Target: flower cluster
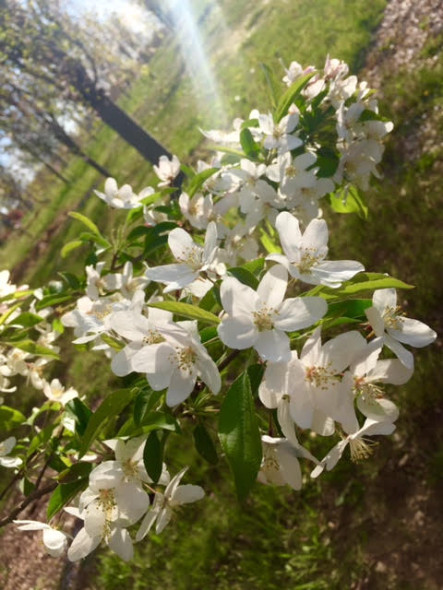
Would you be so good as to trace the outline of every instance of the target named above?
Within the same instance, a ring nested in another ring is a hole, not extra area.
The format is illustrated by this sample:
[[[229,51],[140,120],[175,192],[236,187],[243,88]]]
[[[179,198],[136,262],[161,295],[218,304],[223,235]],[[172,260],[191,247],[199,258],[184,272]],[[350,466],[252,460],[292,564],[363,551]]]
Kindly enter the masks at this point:
[[[155,168],[159,183],[136,194],[128,184],[119,189],[115,179],[108,179],[100,199],[127,216],[109,238],[90,220],[77,212],[71,215],[89,228],[86,239],[65,245],[64,256],[83,243],[93,244],[83,278],[64,273],[64,285],[31,292],[17,290],[4,272],[0,274],[2,348],[0,370],[0,389],[9,395],[16,389],[9,380],[20,374],[45,395],[45,404],[28,419],[9,407],[11,425],[25,433],[18,439],[11,435],[0,446],[0,465],[18,470],[19,475],[33,471],[36,493],[49,464],[57,471],[58,484],[48,508],[50,519],[63,517],[63,509],[84,522],[73,540],[56,525],[17,520],[20,530],[41,530],[49,554],[59,555],[67,549],[69,560],[82,559],[103,542],[126,561],[133,557],[133,543],[140,541],[153,529],[160,534],[178,506],[204,498],[202,487],[181,483],[186,467],[171,478],[164,462],[169,436],[190,435],[197,452],[209,462],[216,462],[220,450],[211,433],[217,428],[221,450],[230,465],[241,500],[257,482],[301,489],[306,459],[312,479],[335,466],[348,446],[353,460],[365,459],[371,452],[370,436],[390,435],[400,412],[383,386],[405,384],[413,374],[414,358],[407,346],[422,347],[434,341],[436,333],[420,321],[406,318],[397,303],[397,288],[409,288],[398,279],[366,270],[358,260],[336,260],[328,248],[329,232],[321,207],[329,206],[340,213],[365,209],[358,188],[367,188],[383,152],[382,138],[393,126],[378,114],[377,102],[365,83],[359,83],[343,62],[328,58],[322,72],[292,62],[283,80],[287,86],[273,114],[252,110],[247,120],[235,120],[233,132],[204,132],[223,145],[211,163],[198,162],[196,171],[186,167],[187,183],[179,191],[180,160],[163,158]],[[83,350],[100,350],[113,375],[124,379],[122,389],[103,393],[100,405],[93,411],[73,388],[66,389],[58,379],[45,376],[46,364],[60,352],[54,341],[64,328],[73,329],[73,344]],[[332,441],[325,457],[319,451],[319,437]]]

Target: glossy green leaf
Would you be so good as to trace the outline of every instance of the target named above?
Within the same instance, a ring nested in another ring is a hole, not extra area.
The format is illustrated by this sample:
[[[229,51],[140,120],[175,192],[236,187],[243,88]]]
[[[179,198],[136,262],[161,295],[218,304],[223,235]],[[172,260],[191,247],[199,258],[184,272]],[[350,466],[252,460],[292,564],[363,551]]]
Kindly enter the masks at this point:
[[[79,453],[80,458],[89,450],[91,444],[97,437],[100,431],[104,426],[108,419],[118,417],[122,411],[132,400],[136,390],[125,389],[115,391],[107,396],[98,408],[91,416],[81,442]]]
[[[228,274],[234,277],[242,283],[250,287],[255,290],[256,290],[259,283],[258,279],[251,272],[246,269],[242,267],[235,267],[227,269]]]
[[[79,398],[75,398],[68,402],[65,407],[66,412],[74,418],[75,422],[75,428],[77,433],[81,436],[85,433],[89,420],[92,414],[92,412]]]
[[[256,159],[260,152],[260,147],[255,141],[251,132],[248,128],[243,128],[240,133],[240,142],[243,150],[246,156],[251,159]]]
[[[219,437],[234,477],[238,497],[242,502],[247,496],[256,479],[260,467],[262,456],[262,450],[261,439],[256,416],[250,381],[246,371],[237,378],[227,393],[219,414]]]
[[[60,358],[58,354],[52,350],[38,344],[32,340],[25,339],[27,340],[15,341],[9,343],[19,349],[29,353],[35,355],[54,358],[59,359]]]
[[[214,442],[211,437],[209,433],[203,424],[198,424],[193,431],[193,435],[195,447],[197,451],[205,460],[211,464],[216,464],[218,461],[218,456],[216,448]]]
[[[62,258],[66,258],[72,251],[84,245],[84,241],[80,240],[73,240],[69,242],[68,242],[62,247],[61,252],[61,256]]]
[[[157,308],[172,312],[173,313],[180,316],[208,323],[216,324],[220,323],[220,319],[212,313],[193,305],[181,302],[169,301],[162,301],[164,302],[149,303],[148,306]]]
[[[353,186],[351,186],[342,191],[329,195],[329,201],[332,209],[337,212],[346,214],[355,213],[363,219],[367,219],[369,210],[357,188]]]
[[[12,429],[25,422],[26,418],[21,412],[15,409],[8,406],[0,406],[0,430],[1,436],[8,431]]]
[[[160,441],[158,436],[157,431],[152,431],[148,437],[145,443],[143,454],[143,460],[146,471],[155,484],[157,483],[162,473],[163,459],[163,446]]]
[[[392,288],[399,289],[412,289],[415,287],[400,280],[381,273],[371,273],[361,272],[338,288],[334,289],[323,286],[318,286],[303,294],[303,296],[319,296],[327,300],[341,300],[359,294],[366,292],[372,292],[378,289]]]
[[[81,462],[75,463],[68,468],[64,470],[60,473],[58,477],[58,481],[63,484],[71,483],[88,478],[93,466],[91,463],[83,461],[79,461]]]
[[[189,196],[190,197],[194,196],[203,185],[206,180],[207,180],[217,172],[220,170],[217,168],[209,168],[195,175],[190,182],[187,191],[186,191]]]
[[[68,213],[69,216],[79,221],[88,228],[91,232],[97,236],[102,237],[101,233],[99,229],[95,223],[90,219],[82,214],[78,212],[76,212],[72,211]]]
[[[71,483],[64,484],[60,484],[57,486],[52,494],[48,504],[47,513],[47,519],[50,520],[56,514],[76,496],[88,486],[88,478],[80,479]]]
[[[38,324],[43,321],[43,318],[37,315],[30,312],[23,312],[13,319],[10,325],[17,325],[22,326],[28,328],[32,327]]]
[[[313,72],[300,77],[294,82],[287,90],[280,99],[276,110],[275,117],[275,121],[279,122],[288,112],[289,107],[293,104],[306,86],[311,78],[315,75]]]

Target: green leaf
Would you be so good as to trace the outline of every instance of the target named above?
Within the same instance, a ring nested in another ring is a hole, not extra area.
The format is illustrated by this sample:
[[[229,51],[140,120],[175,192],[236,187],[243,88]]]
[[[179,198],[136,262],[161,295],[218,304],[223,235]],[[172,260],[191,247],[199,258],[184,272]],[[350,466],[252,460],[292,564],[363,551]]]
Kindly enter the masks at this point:
[[[262,271],[264,267],[265,263],[265,259],[263,258],[258,258],[258,259],[250,261],[242,265],[242,268],[244,268],[255,275],[258,278]]]
[[[239,501],[245,500],[256,479],[261,464],[262,454],[261,438],[256,417],[250,382],[247,371],[237,378],[227,393],[219,414],[219,437],[234,477]]]
[[[42,299],[36,303],[36,310],[38,311],[47,307],[51,307],[60,303],[66,302],[71,300],[74,298],[74,294],[70,293],[71,294],[50,294],[46,296]]]
[[[60,484],[57,486],[52,494],[48,504],[47,513],[47,519],[50,520],[67,504],[81,491],[82,491],[88,486],[88,478],[80,479],[71,483],[65,484]]]
[[[242,283],[250,287],[255,290],[256,290],[259,283],[258,279],[251,272],[246,269],[242,267],[234,267],[228,269],[227,273],[237,279]]]
[[[75,463],[68,468],[61,472],[58,476],[58,481],[63,484],[67,484],[75,482],[79,480],[83,480],[88,478],[93,466],[88,462],[81,462]]]
[[[217,168],[210,168],[205,170],[195,175],[190,182],[188,187],[187,194],[191,197],[195,195],[202,186],[206,180],[220,170]]]
[[[52,350],[43,346],[36,344],[33,340],[26,340],[10,342],[6,343],[19,349],[31,354],[59,359],[60,358],[58,354]]]
[[[26,421],[26,417],[19,411],[15,409],[8,406],[0,406],[0,433],[4,433],[7,431],[11,430]]]
[[[101,339],[113,349],[118,351],[124,348],[125,345],[119,340],[105,333],[101,333]]]
[[[134,422],[136,426],[141,426],[143,422],[145,415],[152,411],[163,395],[161,391],[154,391],[150,389],[148,390],[143,390],[138,393],[134,402],[133,412],[133,416]]]
[[[72,211],[68,213],[69,216],[79,221],[85,225],[93,234],[102,238],[101,232],[97,226],[92,220],[78,212],[77,212]]]
[[[91,241],[96,243],[100,246],[106,249],[110,247],[111,245],[104,237],[90,232],[83,232],[79,235],[79,239],[84,242],[88,242]]]
[[[254,397],[257,395],[258,389],[262,380],[265,368],[263,364],[259,364],[257,363],[248,367],[247,371],[251,386],[251,391]]]
[[[75,428],[77,433],[81,436],[85,433],[89,420],[92,414],[92,412],[79,398],[75,398],[66,404],[65,409],[75,420]]]
[[[155,484],[157,483],[162,473],[163,461],[163,447],[159,439],[156,431],[153,431],[148,437],[145,444],[143,454],[143,460],[146,471]]]
[[[98,408],[91,416],[81,442],[79,453],[80,458],[88,451],[91,444],[97,437],[100,431],[104,426],[108,419],[118,417],[122,411],[132,400],[136,390],[126,389],[115,391],[106,397]]]
[[[262,230],[260,236],[260,240],[266,251],[271,254],[273,253],[277,253],[281,254],[282,252],[281,248],[280,248],[266,232]]]
[[[180,433],[181,431],[180,426],[175,417],[169,414],[166,414],[162,412],[148,412],[143,418],[140,425],[136,425],[132,417],[124,424],[117,434],[119,437],[126,436],[136,436],[148,433],[160,429]]]
[[[251,132],[248,128],[243,128],[240,133],[240,142],[243,150],[246,156],[251,159],[256,159],[260,152],[260,147],[255,141]]]
[[[63,247],[61,250],[61,256],[62,258],[66,258],[72,251],[84,245],[84,242],[81,240],[72,240],[74,241],[67,242]]]
[[[275,121],[279,122],[288,112],[289,107],[294,103],[296,99],[301,93],[308,83],[310,79],[314,76],[314,71],[301,77],[294,82],[283,95],[280,99],[276,110],[275,117]]]
[[[27,448],[27,457],[30,457],[34,451],[40,450],[44,451],[47,445],[46,445],[51,437],[55,428],[56,428],[58,424],[54,422],[55,423],[50,424],[38,432],[31,440]]]
[[[193,319],[204,322],[214,324],[220,323],[220,320],[217,316],[210,312],[190,304],[173,301],[162,301],[164,302],[149,303],[148,306],[169,311],[177,315],[185,317],[189,319]]]
[[[43,321],[43,318],[37,315],[30,312],[24,312],[14,318],[10,325],[17,325],[22,326],[28,328],[32,327],[38,324]]]
[[[367,273],[363,272],[358,274],[350,280],[343,284],[340,288],[334,289],[323,286],[318,286],[303,294],[302,296],[319,296],[327,300],[341,300],[353,295],[360,294],[366,291],[373,291],[379,289],[389,288],[402,289],[412,289],[415,287],[400,280],[381,273]]]
[[[195,428],[193,432],[193,436],[195,445],[197,451],[205,460],[211,464],[216,464],[218,461],[218,457],[216,448],[214,443],[206,428],[205,428],[203,424],[198,424]]]
[[[356,187],[352,186],[338,192],[329,195],[329,201],[333,210],[339,213],[349,214],[350,213],[356,213],[361,219],[367,219],[368,215],[368,208]]]

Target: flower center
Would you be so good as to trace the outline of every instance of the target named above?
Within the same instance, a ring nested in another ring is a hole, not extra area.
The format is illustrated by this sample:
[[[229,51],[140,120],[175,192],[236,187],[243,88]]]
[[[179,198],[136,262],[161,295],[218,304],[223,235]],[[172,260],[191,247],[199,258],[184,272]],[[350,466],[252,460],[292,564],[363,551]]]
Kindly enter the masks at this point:
[[[301,274],[310,274],[312,269],[322,258],[317,254],[315,249],[311,248],[306,248],[301,251],[301,255],[300,260],[296,265],[298,269]]]
[[[383,319],[386,327],[397,330],[401,330],[403,322],[403,318],[401,316],[402,312],[401,311],[401,307],[397,306],[395,307],[387,307],[383,314]]]
[[[330,386],[332,381],[333,382],[339,378],[333,372],[325,367],[317,366],[307,367],[305,378],[310,384],[317,388],[325,390]]]
[[[297,176],[298,172],[297,168],[293,165],[289,165],[285,170],[285,174],[287,178],[293,178]]]
[[[202,256],[203,252],[201,247],[195,245],[187,249],[183,258],[178,258],[178,261],[184,263],[190,267],[194,271],[198,271],[202,266]]]
[[[191,372],[193,370],[197,355],[195,351],[192,347],[187,347],[179,350],[177,352],[178,365],[180,369]]]
[[[370,441],[366,441],[361,438],[357,438],[349,440],[350,447],[351,461],[355,462],[359,462],[364,460],[370,457],[373,452],[373,448],[377,443]]]
[[[164,337],[156,330],[149,330],[146,336],[143,337],[143,343],[149,345],[160,343],[165,341]]]
[[[276,311],[271,308],[263,307],[258,311],[253,312],[254,323],[256,327],[259,332],[270,331],[273,327],[273,321],[271,315]]]

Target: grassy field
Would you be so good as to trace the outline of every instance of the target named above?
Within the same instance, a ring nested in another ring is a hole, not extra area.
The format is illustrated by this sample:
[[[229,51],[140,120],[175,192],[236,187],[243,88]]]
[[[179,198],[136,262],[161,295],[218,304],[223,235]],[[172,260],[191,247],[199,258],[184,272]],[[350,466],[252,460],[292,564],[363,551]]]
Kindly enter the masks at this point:
[[[192,465],[192,477],[208,491],[206,501],[184,508],[173,525],[137,548],[135,561],[126,565],[104,550],[84,562],[74,589],[79,590],[109,590],[154,588],[242,590],[247,589],[277,590],[283,587],[299,590],[367,589],[436,590],[443,585],[443,574],[438,557],[441,553],[443,466],[441,375],[437,345],[417,354],[417,373],[396,398],[402,410],[396,435],[379,445],[370,461],[357,465],[345,461],[318,481],[307,481],[301,493],[258,486],[245,506],[238,506],[226,466]],[[280,60],[320,65],[327,54],[347,60],[355,73],[363,64],[373,31],[381,18],[385,1],[337,0],[255,2],[225,0],[208,9],[209,1],[194,2],[197,15],[204,15],[202,42],[218,82],[220,111],[193,95],[194,87],[185,69],[186,58],[178,55],[178,42],[166,42],[120,104],[183,160],[190,162],[203,153],[199,127],[209,128],[248,112],[255,106],[265,111],[270,99],[260,64],[265,63],[280,76]],[[391,274],[418,286],[402,301],[410,316],[420,318],[442,333],[441,241],[439,232],[442,225],[442,147],[422,145],[419,130],[427,119],[441,138],[442,78],[441,39],[434,39],[423,51],[422,60],[413,74],[405,71],[385,72],[381,109],[397,125],[388,143],[381,182],[368,194],[370,216],[367,222],[348,216],[331,218],[332,257],[362,260],[367,269]],[[63,243],[75,236],[79,226],[72,220],[66,221],[66,212],[74,208],[93,216],[104,229],[109,223],[104,205],[92,193],[104,180],[76,159],[64,173],[75,181],[67,187],[43,174],[35,182],[35,193],[48,200],[29,221],[29,233],[6,244],[1,254],[1,264],[18,268],[17,276],[34,284],[55,276],[65,263],[58,254]],[[129,182],[138,190],[151,181],[150,166],[105,127],[97,123],[93,139],[85,141],[86,150],[115,175],[120,183]],[[88,363],[73,354],[64,375],[90,395],[102,395],[110,384],[106,373],[100,371],[101,357],[88,355]],[[177,465],[189,462],[187,454],[172,437]],[[419,148],[411,154],[410,143],[417,140]],[[431,65],[426,58],[436,56]]]

